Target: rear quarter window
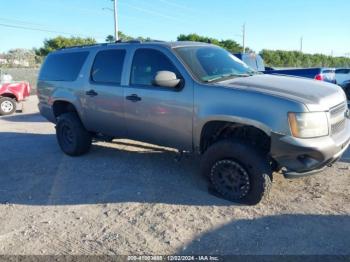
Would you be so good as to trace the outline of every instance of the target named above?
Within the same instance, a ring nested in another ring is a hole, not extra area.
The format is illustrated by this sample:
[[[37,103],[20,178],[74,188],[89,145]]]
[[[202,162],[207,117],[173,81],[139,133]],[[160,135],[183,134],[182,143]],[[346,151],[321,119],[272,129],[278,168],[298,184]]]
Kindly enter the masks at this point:
[[[50,54],[46,59],[40,72],[39,80],[50,81],[74,81],[76,80],[87,57],[90,52],[83,52],[58,53]]]

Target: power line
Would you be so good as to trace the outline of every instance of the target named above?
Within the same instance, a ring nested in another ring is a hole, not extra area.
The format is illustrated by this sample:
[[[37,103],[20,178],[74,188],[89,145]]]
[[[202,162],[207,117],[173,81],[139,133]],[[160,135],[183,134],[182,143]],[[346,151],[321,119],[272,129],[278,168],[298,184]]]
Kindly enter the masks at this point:
[[[28,21],[13,19],[5,18],[1,17],[0,20],[3,21],[14,23],[18,23],[27,25],[40,26],[44,26],[46,25],[35,23],[33,23]]]
[[[90,36],[80,34],[64,32],[60,31],[56,31],[44,29],[39,28],[29,27],[17,25],[6,24],[0,23],[0,26],[4,27],[20,29],[35,31],[46,32],[59,34],[70,35],[74,35],[84,37],[92,37]]]
[[[128,7],[139,11],[142,12],[158,16],[166,19],[175,21],[180,22],[182,23],[183,21],[174,17],[166,15],[160,12],[155,11],[140,7],[132,5],[125,3],[120,3],[120,4]]]

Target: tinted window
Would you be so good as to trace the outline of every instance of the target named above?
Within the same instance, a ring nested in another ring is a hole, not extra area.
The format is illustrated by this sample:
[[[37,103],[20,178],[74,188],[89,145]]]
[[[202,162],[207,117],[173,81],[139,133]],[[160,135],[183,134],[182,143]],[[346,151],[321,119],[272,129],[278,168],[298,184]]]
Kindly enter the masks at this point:
[[[96,82],[103,83],[121,84],[121,79],[124,60],[126,54],[125,50],[117,50],[108,50],[100,51],[96,56],[93,66],[91,74],[91,79]]]
[[[73,53],[58,53],[52,54],[47,57],[43,66],[40,73],[39,79],[49,81],[74,81],[76,80],[81,69],[88,55],[88,52],[75,52]]]
[[[138,49],[135,53],[132,66],[131,80],[131,84],[138,85],[152,85],[152,82],[155,76],[158,71],[169,71],[173,72],[180,78],[178,71],[166,55],[159,51],[150,49]]]

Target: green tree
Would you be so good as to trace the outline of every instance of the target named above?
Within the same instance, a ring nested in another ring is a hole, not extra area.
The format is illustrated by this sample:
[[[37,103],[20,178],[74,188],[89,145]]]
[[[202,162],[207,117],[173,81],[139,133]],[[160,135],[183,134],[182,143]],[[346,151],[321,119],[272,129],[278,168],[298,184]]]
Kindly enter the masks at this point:
[[[122,32],[119,31],[118,34],[120,40],[123,41],[135,40],[136,38],[136,40],[145,41],[151,41],[151,39],[147,37],[148,38],[140,37],[134,37],[127,35]],[[113,43],[115,40],[114,36],[110,35],[108,35],[105,40],[106,42]]]
[[[64,48],[66,47],[84,45],[95,44],[96,40],[92,38],[71,37],[69,38],[61,36],[60,36],[50,39],[46,39],[44,42],[44,46],[36,50],[36,55],[43,57],[47,55],[49,53],[58,49]]]
[[[30,67],[35,66],[36,62],[35,58],[35,54],[34,50],[28,49],[17,48],[15,49],[11,49],[3,56],[7,59],[9,68],[10,67]]]
[[[229,52],[234,53],[241,53],[243,48],[242,46],[235,41],[230,39],[222,40],[220,40],[213,38],[205,36],[201,36],[197,34],[190,34],[186,35],[182,34],[178,36],[177,40],[180,41],[192,41],[210,43],[220,46],[228,50]],[[247,48],[246,47],[245,52],[252,52],[251,48]]]
[[[350,58],[342,57],[333,57],[320,54],[305,54],[300,52],[294,51],[272,50],[265,50],[260,51],[260,54],[263,58],[267,66],[278,67],[350,67]]]
[[[105,40],[107,42],[111,43],[115,42],[115,37],[112,35],[108,35]]]

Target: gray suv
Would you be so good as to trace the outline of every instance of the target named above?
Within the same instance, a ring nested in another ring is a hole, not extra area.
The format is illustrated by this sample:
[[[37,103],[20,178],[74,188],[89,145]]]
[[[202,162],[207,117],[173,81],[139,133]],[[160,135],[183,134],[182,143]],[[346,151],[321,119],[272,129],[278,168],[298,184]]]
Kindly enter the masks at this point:
[[[295,77],[265,75],[254,71],[227,51],[214,45],[194,42],[133,42],[129,42],[67,48],[54,52],[47,56],[39,75],[38,86],[39,107],[41,114],[56,125],[57,140],[64,153],[73,156],[78,156],[88,152],[93,139],[103,136],[113,138],[126,138],[161,145],[201,155],[201,172],[210,180],[212,187],[226,199],[251,205],[259,203],[267,194],[271,184],[273,172],[281,172],[287,177],[298,177],[315,173],[337,161],[350,144],[350,123],[345,94],[341,88],[332,84]]]

